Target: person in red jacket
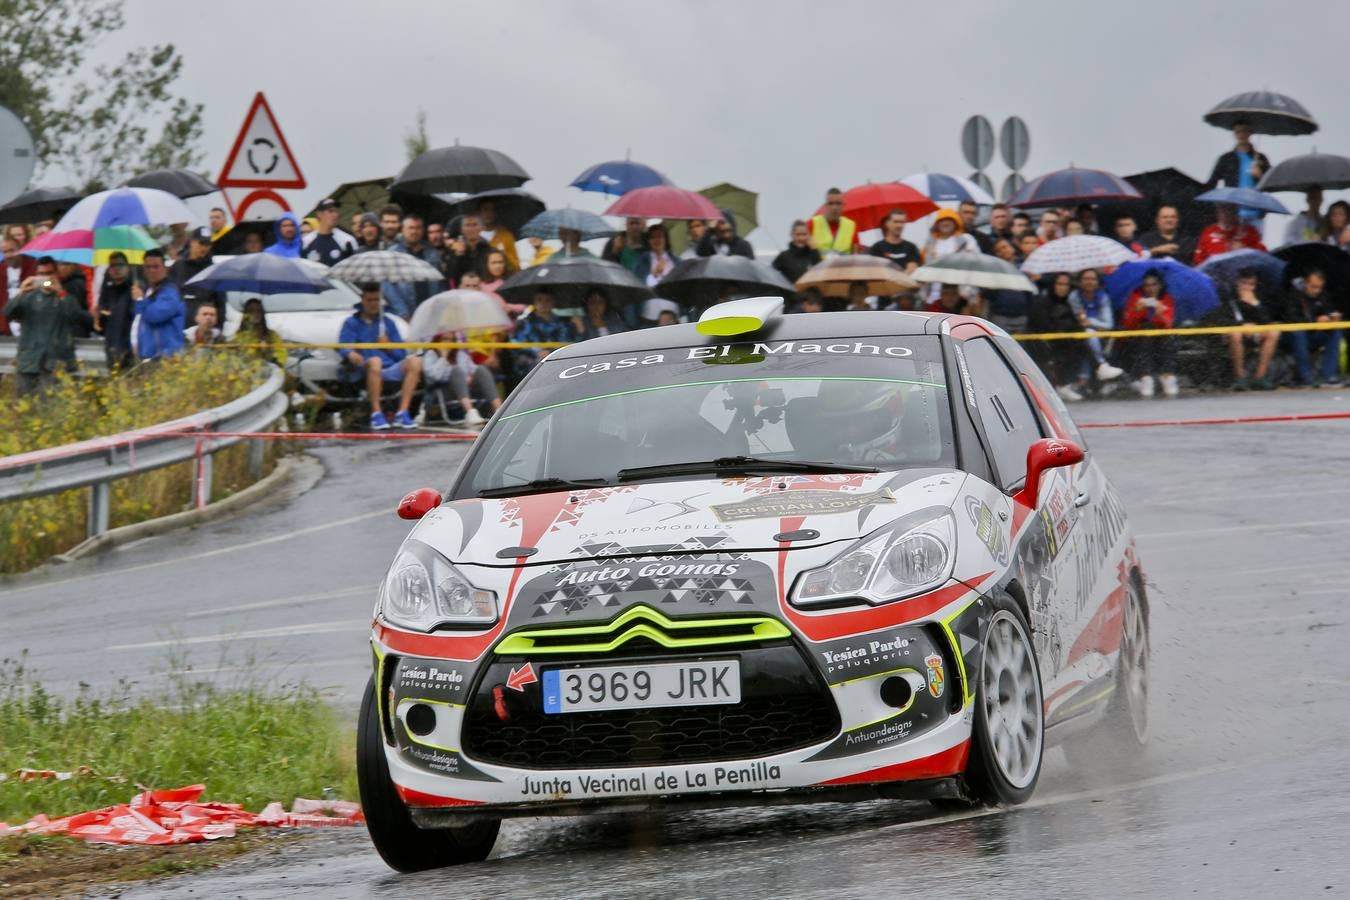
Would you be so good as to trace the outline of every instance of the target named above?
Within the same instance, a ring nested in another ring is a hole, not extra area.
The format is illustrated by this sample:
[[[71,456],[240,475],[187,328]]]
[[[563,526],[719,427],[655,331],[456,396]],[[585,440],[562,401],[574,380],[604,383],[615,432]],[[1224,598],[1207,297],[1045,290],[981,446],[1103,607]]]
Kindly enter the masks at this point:
[[[1195,250],[1192,264],[1198,266],[1210,257],[1235,250],[1244,249],[1266,250],[1260,233],[1252,226],[1241,221],[1237,207],[1231,204],[1216,204],[1216,223],[1207,227],[1202,231]]]
[[[1135,378],[1135,386],[1141,397],[1152,397],[1154,393],[1154,378],[1156,374],[1166,397],[1176,397],[1179,391],[1175,370],[1176,351],[1174,338],[1170,336],[1129,338],[1124,340],[1125,367]],[[1171,329],[1175,321],[1175,301],[1166,291],[1165,283],[1158,272],[1150,271],[1145,276],[1140,286],[1131,293],[1125,303],[1121,323],[1121,329]]]

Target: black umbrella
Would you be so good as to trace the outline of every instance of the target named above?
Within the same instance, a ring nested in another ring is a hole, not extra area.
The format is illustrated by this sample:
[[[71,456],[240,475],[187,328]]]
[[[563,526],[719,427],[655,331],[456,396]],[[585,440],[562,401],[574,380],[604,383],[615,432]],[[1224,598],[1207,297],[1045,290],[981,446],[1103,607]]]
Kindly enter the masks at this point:
[[[1297,191],[1301,192],[1316,188],[1331,190],[1350,188],[1350,158],[1333,154],[1324,154],[1315,152],[1292,157],[1277,164],[1263,177],[1258,186],[1261,190],[1269,192]]]
[[[155,170],[138,175],[125,182],[125,186],[151,188],[165,191],[181,198],[187,198],[206,195],[220,190],[219,186],[194,171],[180,168],[167,168]]]
[[[435,220],[444,222],[467,213],[478,212],[484,201],[495,204],[496,221],[517,236],[524,225],[546,209],[546,204],[538,197],[520,188],[502,188],[469,195],[451,194],[440,194],[432,195],[438,206],[429,214]]]
[[[252,233],[260,234],[264,248],[275,243],[275,220],[249,220],[236,223],[212,242],[212,253],[218,255],[236,255],[244,253],[245,238]]]
[[[67,186],[55,188],[36,188],[22,194],[0,207],[0,224],[27,224],[49,219],[55,219],[81,199],[84,195]]]
[[[1270,91],[1263,90],[1240,93],[1225,100],[1205,114],[1204,121],[1217,127],[1231,129],[1238,124],[1245,122],[1257,133],[1271,135],[1302,135],[1316,132],[1319,126],[1307,109],[1288,96]]]
[[[1284,280],[1288,282],[1313,270],[1319,270],[1325,274],[1327,291],[1342,308],[1350,297],[1350,254],[1334,245],[1318,242],[1309,241],[1289,244],[1274,251],[1274,255],[1288,264],[1284,272]]]
[[[492,189],[518,187],[530,179],[530,175],[510,157],[500,151],[456,144],[450,147],[432,149],[418,156],[399,175],[390,187],[391,191],[397,194],[475,193]]]
[[[525,269],[508,278],[497,290],[498,294],[509,301],[517,303],[530,303],[537,291],[548,290],[554,297],[559,307],[580,307],[589,293],[598,289],[616,306],[640,302],[653,297],[653,292],[629,270],[619,264],[591,257],[572,257],[555,261],[547,260],[542,264]]]
[[[661,297],[692,306],[707,306],[724,299],[727,293],[747,296],[778,296],[789,298],[795,297],[795,288],[771,266],[744,257],[715,255],[681,260],[659,284]]]
[[[1213,221],[1213,209],[1194,203],[1194,198],[1205,190],[1205,185],[1176,168],[1170,167],[1123,176],[1141,195],[1141,200],[1117,201],[1098,205],[1097,216],[1102,234],[1111,234],[1111,226],[1117,215],[1128,214],[1135,219],[1141,233],[1152,229],[1158,206],[1174,205],[1179,211],[1181,229],[1188,233],[1197,233]]]

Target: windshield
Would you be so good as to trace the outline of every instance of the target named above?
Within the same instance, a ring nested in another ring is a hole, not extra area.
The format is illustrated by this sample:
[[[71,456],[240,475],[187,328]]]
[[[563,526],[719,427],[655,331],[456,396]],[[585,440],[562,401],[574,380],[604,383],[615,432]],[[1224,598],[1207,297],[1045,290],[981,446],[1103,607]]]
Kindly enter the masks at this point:
[[[359,293],[347,283],[329,279],[330,288],[317,294],[301,293],[286,293],[266,294],[265,305],[267,314],[340,310],[350,313],[361,298]],[[248,299],[259,296],[257,292],[231,291],[225,293],[227,302],[234,310],[242,310],[243,303]]]
[[[909,467],[954,467],[955,455],[939,340],[933,335],[742,343],[544,361],[502,410],[500,420],[479,440],[456,493],[463,498],[548,480],[631,480],[633,468],[722,460],[722,469],[737,469],[729,457],[893,469]]]

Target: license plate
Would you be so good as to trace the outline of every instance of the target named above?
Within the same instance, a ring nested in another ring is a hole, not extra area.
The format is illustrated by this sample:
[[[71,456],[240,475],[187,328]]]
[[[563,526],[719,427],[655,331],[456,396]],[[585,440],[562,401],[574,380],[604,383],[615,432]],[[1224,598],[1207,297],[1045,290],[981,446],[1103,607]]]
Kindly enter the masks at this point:
[[[714,661],[608,666],[592,666],[564,669],[547,669],[542,673],[544,712],[552,714],[589,711],[728,704],[739,704],[741,695],[739,660],[718,660]]]

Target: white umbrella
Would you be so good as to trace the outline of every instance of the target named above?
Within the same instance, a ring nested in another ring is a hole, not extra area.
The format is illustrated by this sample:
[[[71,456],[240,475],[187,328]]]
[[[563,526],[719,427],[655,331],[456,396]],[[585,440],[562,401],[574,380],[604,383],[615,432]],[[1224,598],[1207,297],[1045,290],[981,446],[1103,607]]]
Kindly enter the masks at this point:
[[[91,230],[118,226],[141,225],[164,225],[194,222],[195,217],[187,205],[179,198],[168,192],[150,188],[125,187],[91,194],[75,204],[57,224],[53,231]]]
[[[500,302],[487,293],[475,290],[456,289],[440,293],[429,298],[418,305],[409,323],[408,333],[410,341],[428,341],[438,334],[449,332],[481,330],[499,330],[509,327],[510,319]]]
[[[1058,272],[1077,272],[1089,269],[1100,269],[1114,267],[1139,257],[1132,251],[1113,239],[1094,235],[1075,235],[1049,241],[1031,253],[1022,265],[1022,270],[1037,275]]]

